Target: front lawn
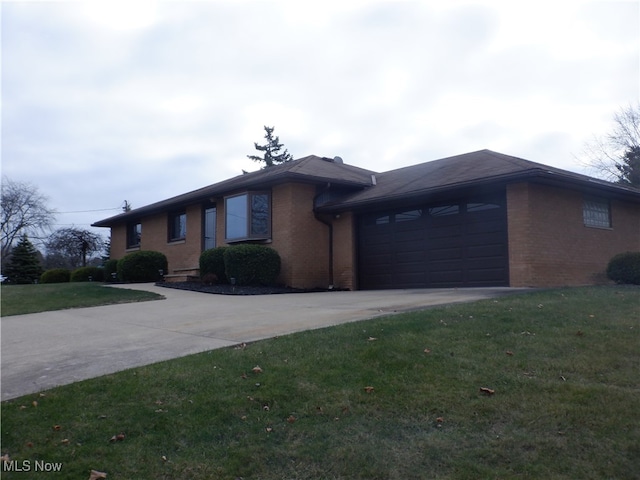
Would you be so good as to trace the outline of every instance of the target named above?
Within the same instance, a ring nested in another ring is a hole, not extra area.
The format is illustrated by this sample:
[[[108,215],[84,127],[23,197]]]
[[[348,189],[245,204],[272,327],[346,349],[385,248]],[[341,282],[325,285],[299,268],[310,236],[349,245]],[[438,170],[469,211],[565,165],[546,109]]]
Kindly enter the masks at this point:
[[[476,479],[511,478],[569,479],[638,478],[640,463],[640,288],[615,286],[552,290],[442,307],[317,330],[204,353],[110,375],[2,403],[2,453],[15,462],[4,464],[3,478],[87,479],[92,469],[108,473],[107,479],[322,479],[326,478],[399,479],[426,478]],[[24,461],[58,463],[62,471],[39,476],[14,470]]]
[[[25,285],[3,285],[0,290],[0,299],[1,315],[6,316],[74,308],[88,307],[112,304],[136,302],[160,299],[165,298],[155,293],[142,291],[108,287],[101,283],[85,282],[74,282],[70,283]]]

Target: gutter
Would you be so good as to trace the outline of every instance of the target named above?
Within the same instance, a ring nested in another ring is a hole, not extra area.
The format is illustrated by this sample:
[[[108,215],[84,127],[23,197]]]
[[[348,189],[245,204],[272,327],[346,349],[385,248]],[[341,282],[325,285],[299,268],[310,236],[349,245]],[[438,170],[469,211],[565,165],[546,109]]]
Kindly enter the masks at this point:
[[[329,263],[328,267],[329,277],[329,289],[332,289],[334,284],[333,258],[334,256],[333,233],[333,226],[332,222],[327,221],[320,217],[320,216],[316,209],[315,205],[318,198],[321,195],[331,187],[331,183],[327,183],[326,187],[321,192],[314,196],[313,201],[313,210],[315,219],[328,227],[329,243]]]

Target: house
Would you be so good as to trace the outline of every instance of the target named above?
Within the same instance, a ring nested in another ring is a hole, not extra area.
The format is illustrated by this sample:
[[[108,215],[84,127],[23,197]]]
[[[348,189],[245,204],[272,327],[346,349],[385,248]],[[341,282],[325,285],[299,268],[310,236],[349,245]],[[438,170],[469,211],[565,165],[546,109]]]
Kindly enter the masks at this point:
[[[605,268],[612,255],[627,251],[640,251],[640,191],[575,173],[487,150],[483,150],[380,173],[345,164],[339,157],[333,159],[310,156],[243,175],[96,222],[94,226],[111,228],[111,257],[116,259],[136,250],[157,250],[167,255],[169,266],[168,281],[198,274],[199,256],[204,249],[244,242],[265,244],[279,251],[282,260],[281,283],[302,288],[335,286],[350,289],[501,286],[534,287],[592,284],[606,281]]]

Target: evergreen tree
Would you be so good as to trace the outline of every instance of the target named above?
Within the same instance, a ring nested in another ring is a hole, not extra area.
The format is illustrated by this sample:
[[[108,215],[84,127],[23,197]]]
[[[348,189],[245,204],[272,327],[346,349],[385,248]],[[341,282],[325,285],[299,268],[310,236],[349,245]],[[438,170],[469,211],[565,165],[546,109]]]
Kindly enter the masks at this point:
[[[274,127],[263,126],[266,133],[264,138],[268,141],[266,145],[260,145],[256,142],[254,142],[255,149],[261,152],[264,152],[262,157],[254,155],[247,155],[247,157],[257,162],[264,162],[265,164],[264,168],[290,161],[294,158],[292,156],[285,148],[284,152],[280,153],[283,146],[280,142],[278,136],[273,137]]]
[[[27,234],[23,236],[11,252],[11,255],[4,274],[8,277],[10,283],[17,284],[31,284],[38,280],[42,272],[42,268],[40,264],[37,251],[33,245],[28,239]]]
[[[623,156],[620,163],[616,163],[616,167],[619,172],[619,178],[618,183],[623,185],[632,186],[636,188],[640,188],[640,146],[634,146],[629,148],[629,149]]]

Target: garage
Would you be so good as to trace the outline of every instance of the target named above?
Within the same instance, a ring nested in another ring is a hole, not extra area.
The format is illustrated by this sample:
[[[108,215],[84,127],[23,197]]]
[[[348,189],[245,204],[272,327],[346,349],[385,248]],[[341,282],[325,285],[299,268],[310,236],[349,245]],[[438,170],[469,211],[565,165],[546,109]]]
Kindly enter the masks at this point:
[[[358,219],[359,283],[361,289],[508,286],[508,256],[506,202],[504,198],[467,198],[457,200],[362,214]]]

